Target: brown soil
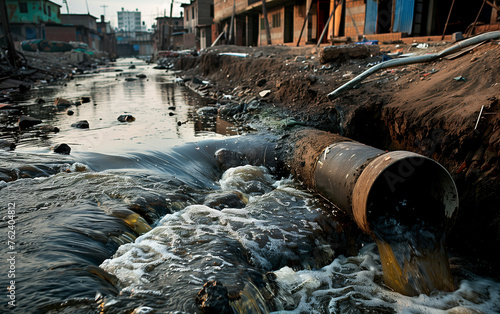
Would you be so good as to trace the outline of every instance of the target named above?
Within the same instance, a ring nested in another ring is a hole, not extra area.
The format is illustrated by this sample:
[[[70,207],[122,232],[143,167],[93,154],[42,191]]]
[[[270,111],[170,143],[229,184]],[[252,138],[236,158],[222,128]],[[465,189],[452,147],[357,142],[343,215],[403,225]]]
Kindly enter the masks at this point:
[[[196,75],[215,84],[209,95],[220,98],[221,94],[230,94],[242,102],[257,99],[272,105],[276,115],[292,118],[314,128],[339,134],[385,150],[408,150],[431,157],[445,166],[455,179],[459,192],[461,204],[459,216],[448,241],[452,249],[484,259],[495,260],[496,247],[500,247],[500,181],[498,176],[500,168],[500,68],[500,46],[498,40],[485,44],[452,60],[443,59],[430,63],[417,64],[385,70],[368,77],[358,88],[348,91],[331,102],[326,95],[353,77],[367,69],[367,64],[381,59],[379,55],[366,59],[350,59],[346,56],[332,63],[323,65],[319,63],[319,57],[309,48],[268,47],[256,48],[225,46],[211,48],[199,57],[187,57],[178,61],[177,68],[183,70],[186,76]],[[402,44],[398,47],[389,45],[380,47],[383,53],[402,47],[405,52],[423,52],[408,45]],[[442,43],[430,43],[426,52],[440,51],[447,46]],[[246,58],[219,55],[218,52],[244,52],[250,55]],[[271,90],[270,94],[263,99],[258,95],[262,90]],[[476,131],[474,128],[482,106],[484,110]],[[465,80],[454,80],[461,75]]]

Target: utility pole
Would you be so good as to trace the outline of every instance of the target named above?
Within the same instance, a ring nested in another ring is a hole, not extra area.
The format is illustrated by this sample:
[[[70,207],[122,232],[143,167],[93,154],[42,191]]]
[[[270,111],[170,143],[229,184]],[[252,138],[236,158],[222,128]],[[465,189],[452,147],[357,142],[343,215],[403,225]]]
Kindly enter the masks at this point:
[[[174,0],[171,1],[170,12],[170,16],[168,24],[169,31],[168,36],[168,41],[167,39],[168,45],[167,49],[170,50],[170,47],[173,46],[172,43],[173,21],[172,23],[173,7]]]
[[[103,9],[103,14],[105,17],[105,11],[107,6],[108,8],[108,5],[101,5],[101,6]]]
[[[67,14],[71,13],[69,12],[69,8],[68,5],[67,0],[63,0],[63,2],[66,6],[67,10]]]

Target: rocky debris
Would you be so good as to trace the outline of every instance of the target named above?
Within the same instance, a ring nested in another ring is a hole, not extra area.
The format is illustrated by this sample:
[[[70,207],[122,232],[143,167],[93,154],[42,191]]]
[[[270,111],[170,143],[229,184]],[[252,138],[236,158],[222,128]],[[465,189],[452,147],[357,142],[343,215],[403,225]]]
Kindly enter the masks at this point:
[[[224,191],[216,193],[210,194],[205,198],[205,200],[203,204],[212,208],[219,210],[226,208],[244,208],[248,202],[248,201],[242,193],[237,191]]]
[[[134,69],[137,67],[134,65],[132,65],[127,68],[129,69]]]
[[[52,132],[57,133],[61,130],[59,128],[51,125],[42,125],[38,127],[38,130],[44,133],[47,133]]]
[[[67,112],[67,115],[71,115],[70,116],[74,114],[74,111],[72,110],[67,110],[66,114]]]
[[[380,52],[380,47],[377,45],[361,45],[351,44],[349,45],[342,45],[325,47],[320,53],[320,63],[323,64],[337,61],[340,59],[347,60],[352,59],[367,58],[374,55],[378,55]]]
[[[68,108],[69,107],[73,105],[73,103],[67,99],[61,98],[60,99],[59,97],[54,100],[54,104],[59,110],[63,110]]]
[[[16,144],[15,143],[4,139],[0,139],[0,149],[5,150],[14,150],[16,148]]]
[[[148,77],[144,74],[137,74],[136,77],[140,79],[144,79]]]
[[[83,120],[79,121],[70,125],[73,127],[83,129],[87,129],[89,128],[89,124],[87,120]]]
[[[81,100],[82,105],[83,103],[87,103],[91,101],[91,98],[88,96],[83,96],[82,95]]]
[[[53,149],[53,150],[55,153],[69,155],[71,151],[71,150],[70,146],[64,143],[60,143],[62,144],[57,144]]]
[[[233,117],[234,115],[243,111],[244,107],[241,103],[231,103],[224,105],[220,106],[218,110],[218,114],[221,116],[228,117]]]
[[[18,121],[18,124],[19,128],[23,130],[34,126],[35,125],[42,123],[42,120],[28,116],[21,116]]]
[[[218,113],[218,108],[216,107],[211,106],[208,106],[200,108],[196,111],[198,115],[203,116],[216,116]]]
[[[231,314],[232,312],[231,308],[229,304],[229,297],[227,288],[221,283],[214,280],[212,280],[205,283],[203,287],[198,293],[196,297],[196,302],[200,307],[203,313],[216,314]]]
[[[263,98],[264,98],[270,94],[271,92],[271,90],[264,90],[260,92],[259,91],[259,96]]]
[[[117,119],[118,121],[123,122],[132,122],[136,120],[134,116],[128,114],[126,115],[120,115]]]

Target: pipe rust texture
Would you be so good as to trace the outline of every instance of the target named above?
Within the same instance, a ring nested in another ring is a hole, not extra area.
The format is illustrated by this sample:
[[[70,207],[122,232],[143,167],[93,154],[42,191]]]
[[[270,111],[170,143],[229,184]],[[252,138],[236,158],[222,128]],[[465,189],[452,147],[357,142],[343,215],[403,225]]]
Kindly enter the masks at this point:
[[[328,132],[311,129],[304,129],[295,132],[283,138],[281,152],[278,152],[288,169],[295,178],[311,189],[315,189],[315,172],[317,161],[320,155],[327,147],[333,143],[348,141],[354,141],[336,134],[333,134]]]

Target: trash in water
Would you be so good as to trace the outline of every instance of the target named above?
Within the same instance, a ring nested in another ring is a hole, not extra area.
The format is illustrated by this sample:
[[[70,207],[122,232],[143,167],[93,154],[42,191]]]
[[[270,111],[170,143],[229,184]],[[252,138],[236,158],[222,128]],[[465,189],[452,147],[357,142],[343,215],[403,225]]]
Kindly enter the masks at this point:
[[[457,81],[466,81],[466,78],[462,76],[457,76],[459,77],[454,77],[454,80]]]

